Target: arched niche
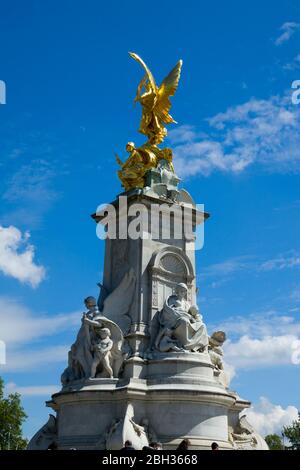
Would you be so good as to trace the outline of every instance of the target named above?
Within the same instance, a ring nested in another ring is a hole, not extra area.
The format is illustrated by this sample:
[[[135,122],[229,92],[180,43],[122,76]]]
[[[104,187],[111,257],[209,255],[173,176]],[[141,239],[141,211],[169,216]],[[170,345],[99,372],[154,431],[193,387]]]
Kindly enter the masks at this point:
[[[188,298],[189,302],[193,303],[195,291],[193,283],[195,275],[194,274],[194,270],[190,260],[183,250],[177,247],[164,247],[153,254],[149,267],[150,272],[151,288],[150,303],[151,301],[151,320],[158,309],[159,311],[163,306],[165,299],[174,292],[176,285],[183,282],[188,286]]]

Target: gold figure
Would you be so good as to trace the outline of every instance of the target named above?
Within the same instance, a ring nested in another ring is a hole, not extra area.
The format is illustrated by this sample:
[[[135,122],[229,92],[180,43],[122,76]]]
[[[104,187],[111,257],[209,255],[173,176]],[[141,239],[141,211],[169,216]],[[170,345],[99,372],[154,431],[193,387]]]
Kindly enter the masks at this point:
[[[142,116],[139,131],[148,137],[148,143],[151,145],[156,145],[162,142],[167,134],[164,124],[177,123],[169,113],[171,107],[171,103],[169,98],[175,94],[179,82],[182,64],[182,60],[179,61],[163,81],[158,88],[153,76],[146,64],[137,54],[129,52],[130,56],[142,65],[145,71],[145,75],[138,86],[137,93],[134,101],[139,102],[142,106]],[[142,92],[143,88],[146,91]]]
[[[177,123],[169,113],[171,106],[170,97],[174,95],[176,91],[180,77],[182,62],[180,59],[158,88],[149,69],[142,59],[135,53],[129,53],[131,57],[141,64],[145,71],[145,75],[139,84],[134,102],[139,102],[142,107],[142,116],[140,124],[139,132],[147,136],[148,138],[147,142],[137,149],[133,142],[127,142],[126,149],[129,154],[128,159],[123,163],[116,154],[116,159],[121,168],[118,172],[119,179],[126,191],[133,188],[143,188],[145,185],[145,176],[147,171],[152,168],[156,168],[161,159],[167,161],[170,171],[174,173],[172,149],[168,148],[161,149],[157,146],[163,141],[167,134],[167,130],[164,124]]]
[[[156,166],[157,162],[156,156],[151,151],[147,151],[141,148],[136,149],[134,142],[127,142],[126,149],[129,154],[129,156],[125,163],[122,162],[120,158],[116,154],[116,159],[121,168],[118,172],[119,179],[121,180],[122,184],[126,191],[132,188],[143,188],[145,184],[144,178],[146,173],[150,168],[154,168]]]

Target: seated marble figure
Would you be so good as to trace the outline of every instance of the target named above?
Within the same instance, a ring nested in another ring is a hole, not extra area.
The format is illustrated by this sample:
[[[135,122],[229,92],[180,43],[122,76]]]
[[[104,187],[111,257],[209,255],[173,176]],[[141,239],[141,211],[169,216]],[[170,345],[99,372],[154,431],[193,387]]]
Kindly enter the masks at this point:
[[[181,283],[176,286],[175,293],[167,297],[162,310],[156,313],[152,321],[151,330],[150,351],[157,350],[161,352],[174,351],[207,352],[208,346],[208,337],[206,327],[199,312],[197,307],[190,304],[187,299],[188,288],[185,283]]]

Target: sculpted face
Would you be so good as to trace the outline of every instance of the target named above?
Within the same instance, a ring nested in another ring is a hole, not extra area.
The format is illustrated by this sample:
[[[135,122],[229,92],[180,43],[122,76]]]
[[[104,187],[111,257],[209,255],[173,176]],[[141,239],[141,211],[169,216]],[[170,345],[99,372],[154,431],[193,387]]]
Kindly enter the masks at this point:
[[[128,142],[126,146],[127,153],[128,152],[132,152],[134,150],[135,146],[133,142]]]
[[[90,309],[96,306],[96,299],[94,297],[90,296],[91,297],[87,297],[84,301],[84,303],[87,309]]]
[[[106,339],[104,338],[110,337],[110,333],[109,329],[105,328],[104,328],[100,330],[99,333],[101,339]]]
[[[177,292],[178,297],[182,299],[186,297],[187,292],[185,288],[183,287],[178,287]]]

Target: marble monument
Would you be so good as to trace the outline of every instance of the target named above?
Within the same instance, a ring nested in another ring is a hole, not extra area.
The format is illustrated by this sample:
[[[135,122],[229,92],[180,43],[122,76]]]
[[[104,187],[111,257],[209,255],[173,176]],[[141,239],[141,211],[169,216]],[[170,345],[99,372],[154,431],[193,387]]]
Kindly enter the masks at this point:
[[[227,337],[223,331],[209,332],[197,305],[195,250],[197,228],[202,227],[209,215],[200,209],[187,191],[179,187],[180,180],[174,171],[172,149],[159,147],[167,133],[165,125],[174,122],[169,113],[171,103],[169,98],[175,94],[180,77],[182,62],[178,62],[158,88],[149,68],[138,55],[129,53],[143,68],[145,75],[139,85],[135,100],[142,105],[141,133],[147,136],[147,142],[138,149],[132,141],[126,145],[129,156],[124,163],[117,157],[120,168],[118,175],[124,190],[108,207],[97,211],[92,217],[98,226],[106,229],[104,271],[98,298],[90,296],[84,300],[85,308],[78,333],[69,351],[67,366],[61,376],[62,389],[46,403],[53,411],[48,421],[31,439],[28,449],[62,448],[119,450],[126,440],[131,440],[137,450],[155,440],[161,441],[164,449],[175,449],[184,437],[190,440],[192,449],[210,449],[211,443],[216,441],[221,449],[267,449],[266,441],[251,427],[242,411],[251,405],[230,388],[228,375],[224,368],[222,346]],[[191,230],[184,230],[187,213]],[[164,222],[169,217],[169,232],[164,230]],[[113,231],[109,226],[115,224]]]

